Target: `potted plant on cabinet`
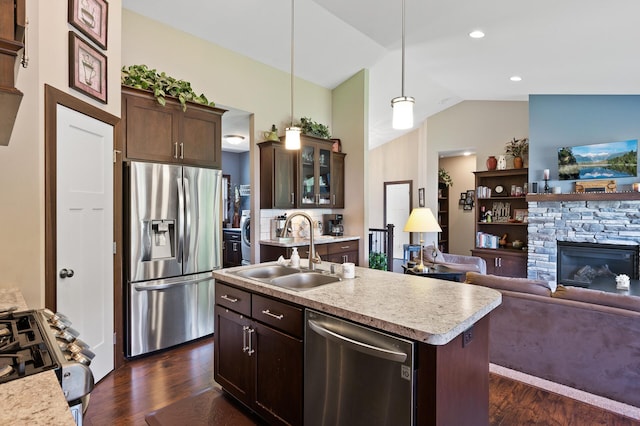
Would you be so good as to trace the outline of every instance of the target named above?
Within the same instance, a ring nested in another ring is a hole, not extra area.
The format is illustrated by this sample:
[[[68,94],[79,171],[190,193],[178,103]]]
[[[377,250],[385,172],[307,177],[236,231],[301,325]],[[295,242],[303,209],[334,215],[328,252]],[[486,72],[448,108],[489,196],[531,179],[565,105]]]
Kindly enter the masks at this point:
[[[183,80],[179,80],[167,75],[163,72],[159,73],[154,69],[150,69],[145,65],[132,65],[130,66],[123,66],[121,73],[121,83],[122,85],[153,92],[154,95],[159,104],[166,106],[165,96],[171,96],[177,98],[182,105],[183,111],[186,110],[186,102],[188,101],[204,105],[215,106],[214,102],[208,100],[204,94],[197,95],[193,90],[189,82]]]
[[[520,139],[512,138],[514,139],[506,143],[505,150],[506,153],[514,158],[514,168],[518,169],[523,167],[523,158],[528,152],[528,138],[524,138]]]

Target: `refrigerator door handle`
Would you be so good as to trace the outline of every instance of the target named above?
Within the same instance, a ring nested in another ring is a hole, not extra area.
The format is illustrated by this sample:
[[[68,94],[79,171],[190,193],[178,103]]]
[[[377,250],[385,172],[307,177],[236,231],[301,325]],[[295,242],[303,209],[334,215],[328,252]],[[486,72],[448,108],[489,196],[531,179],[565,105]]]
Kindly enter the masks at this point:
[[[179,178],[177,182],[178,198],[178,220],[179,224],[178,235],[178,253],[176,257],[179,263],[182,263],[184,248],[185,241],[184,240],[184,233],[182,232],[184,221],[185,198],[184,189],[182,183],[182,179]]]
[[[201,282],[208,281],[213,279],[208,273],[206,276],[194,277],[189,277],[188,279],[176,280],[157,280],[145,283],[136,283],[132,285],[136,291],[154,291],[167,289],[181,286],[197,284]]]
[[[190,182],[186,175],[183,179],[184,183],[184,190],[183,192],[185,200],[184,210],[186,213],[186,219],[184,235],[185,260],[191,256],[190,249],[191,239],[192,217],[192,211],[194,207],[191,202]]]

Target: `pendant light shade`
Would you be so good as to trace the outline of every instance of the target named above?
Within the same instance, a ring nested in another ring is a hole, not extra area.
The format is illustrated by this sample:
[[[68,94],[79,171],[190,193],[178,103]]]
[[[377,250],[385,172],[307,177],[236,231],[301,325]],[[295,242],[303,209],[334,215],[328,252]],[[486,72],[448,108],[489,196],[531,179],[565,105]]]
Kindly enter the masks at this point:
[[[401,96],[392,99],[391,104],[393,112],[392,123],[392,127],[395,129],[408,129],[413,127],[413,108],[416,100],[413,97],[405,96],[404,90],[405,70],[405,0],[402,0],[402,69]]]
[[[285,149],[294,150],[300,149],[301,145],[300,139],[301,129],[298,127],[294,126],[294,0],[291,0],[291,50],[290,54],[291,60],[291,70],[290,74],[291,82],[291,88],[290,92],[291,96],[291,126],[286,128],[285,139]]]
[[[413,127],[413,107],[416,100],[412,97],[401,96],[394,98],[391,102],[393,110],[392,123],[392,127],[395,129],[408,129]]]
[[[300,127],[295,127],[287,127],[286,129],[285,144],[285,148],[291,150],[295,150],[300,149],[301,145],[300,137],[301,131]]]

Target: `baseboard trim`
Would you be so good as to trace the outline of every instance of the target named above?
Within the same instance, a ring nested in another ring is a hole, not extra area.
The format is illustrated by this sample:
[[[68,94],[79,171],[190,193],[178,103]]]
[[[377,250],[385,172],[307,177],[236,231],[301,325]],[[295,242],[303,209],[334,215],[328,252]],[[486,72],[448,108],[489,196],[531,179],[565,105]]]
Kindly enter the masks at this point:
[[[636,420],[640,420],[640,408],[606,398],[550,381],[494,364],[490,363],[490,372],[505,377],[525,383],[552,392],[619,414],[623,415]]]

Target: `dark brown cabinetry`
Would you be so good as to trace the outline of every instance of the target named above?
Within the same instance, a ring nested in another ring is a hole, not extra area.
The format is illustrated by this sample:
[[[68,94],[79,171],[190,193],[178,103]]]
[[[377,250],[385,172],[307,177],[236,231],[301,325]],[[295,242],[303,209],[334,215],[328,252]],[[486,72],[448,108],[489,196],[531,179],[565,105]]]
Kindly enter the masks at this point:
[[[251,293],[217,281],[215,315],[216,331],[214,335],[215,343],[215,380],[228,392],[257,413],[271,424],[286,424],[297,425],[302,423],[303,361],[303,312],[302,308],[277,300]]]
[[[223,265],[226,269],[226,267],[240,266],[242,263],[241,236],[240,231],[223,231]]]
[[[0,145],[8,145],[10,140],[15,120],[24,94],[15,87],[15,80],[18,68],[18,52],[24,48],[24,37],[26,25],[26,0],[2,0],[0,4]]]
[[[320,256],[322,260],[335,263],[353,262],[357,267],[359,263],[359,240],[350,240],[348,241],[319,244],[315,245],[316,252]],[[292,251],[292,247],[283,247],[264,244],[261,244],[261,262],[276,261],[281,255],[286,259],[290,258]],[[309,255],[309,245],[298,246],[298,253],[302,259],[307,259]]]
[[[527,252],[525,246],[527,242],[527,227],[526,214],[528,206],[525,193],[527,185],[528,169],[518,169],[483,171],[475,172],[476,194],[476,240],[475,247],[472,251],[472,255],[484,258],[487,264],[487,273],[497,275],[513,277],[527,277]],[[522,248],[513,248],[513,241],[519,241],[523,244]],[[501,240],[507,243],[502,245]]]
[[[296,208],[296,174],[295,161],[296,159],[294,151],[286,150],[281,142],[263,142],[259,144],[260,152],[260,207],[266,209],[276,208],[285,209]]]
[[[221,109],[189,103],[185,112],[177,100],[168,97],[165,106],[161,106],[149,92],[122,86],[122,116],[125,145],[125,158],[131,160],[139,160],[181,164],[213,168],[221,168],[221,117],[225,111]]]
[[[438,247],[441,252],[445,253],[449,253],[449,187],[443,182],[439,182],[438,199],[438,222],[443,232],[438,233]]]
[[[330,262],[337,263],[344,263],[349,262],[354,263],[358,266],[358,259],[359,241],[344,241],[346,242],[328,244],[327,251],[327,255],[326,260]]]
[[[281,142],[263,142],[259,144],[260,149],[261,207],[266,209],[277,208],[344,208],[344,192],[345,154],[332,151],[332,142],[328,140],[302,135],[301,140],[301,149],[294,151],[286,150]]]

